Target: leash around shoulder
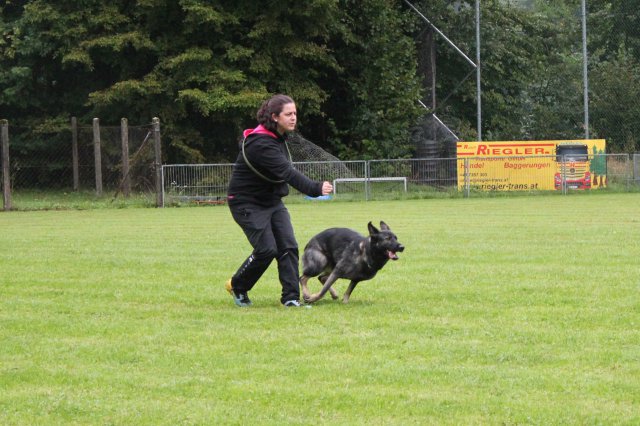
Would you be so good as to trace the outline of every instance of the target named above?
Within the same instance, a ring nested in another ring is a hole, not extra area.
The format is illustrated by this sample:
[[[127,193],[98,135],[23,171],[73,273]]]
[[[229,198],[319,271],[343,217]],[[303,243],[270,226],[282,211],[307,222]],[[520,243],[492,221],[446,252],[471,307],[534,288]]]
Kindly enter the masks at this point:
[[[300,281],[304,299],[306,303],[313,303],[320,300],[328,291],[334,300],[338,298],[338,294],[332,286],[337,279],[349,279],[350,283],[343,296],[343,303],[348,303],[351,294],[359,282],[373,278],[384,266],[389,260],[398,260],[398,253],[404,251],[404,247],[386,223],[381,221],[379,230],[370,221],[368,225],[369,235],[366,237],[351,229],[345,228],[331,228],[321,232],[312,238],[305,247],[302,259],[302,274]],[[318,293],[310,294],[308,287],[309,278],[317,276],[323,286]]]

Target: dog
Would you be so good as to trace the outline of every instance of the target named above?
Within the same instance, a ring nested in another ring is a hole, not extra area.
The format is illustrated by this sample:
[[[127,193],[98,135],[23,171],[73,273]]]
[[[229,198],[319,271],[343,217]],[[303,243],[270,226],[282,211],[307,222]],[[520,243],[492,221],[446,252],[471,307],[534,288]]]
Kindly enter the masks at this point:
[[[389,260],[398,260],[397,252],[403,252],[404,248],[387,224],[381,221],[379,230],[369,221],[368,226],[369,236],[366,237],[353,230],[346,228],[330,228],[314,236],[305,247],[302,258],[303,271],[300,280],[303,294],[303,298],[306,303],[313,303],[321,299],[328,290],[334,300],[338,299],[338,295],[332,286],[338,278],[350,279],[350,283],[343,296],[343,303],[348,303],[351,294],[359,282],[373,278],[384,266]],[[319,293],[309,294],[307,283],[310,278],[317,276],[323,286]]]

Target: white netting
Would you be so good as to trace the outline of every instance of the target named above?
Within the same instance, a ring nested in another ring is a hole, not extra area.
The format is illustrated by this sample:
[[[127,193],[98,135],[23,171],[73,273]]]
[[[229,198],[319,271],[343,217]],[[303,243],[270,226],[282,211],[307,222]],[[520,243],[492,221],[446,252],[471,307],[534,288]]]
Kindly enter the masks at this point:
[[[294,163],[323,163],[321,176],[314,176],[314,178],[319,178],[323,180],[347,177],[355,177],[355,175],[360,173],[354,173],[353,167],[347,162],[344,162],[339,159],[297,133],[291,133],[287,140],[292,159]]]

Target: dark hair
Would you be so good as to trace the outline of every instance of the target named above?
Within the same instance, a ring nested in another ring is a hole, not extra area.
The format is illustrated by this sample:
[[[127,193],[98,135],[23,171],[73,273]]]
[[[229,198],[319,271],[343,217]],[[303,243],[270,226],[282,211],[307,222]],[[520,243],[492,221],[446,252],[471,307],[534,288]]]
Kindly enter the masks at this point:
[[[272,118],[272,114],[279,115],[282,111],[285,104],[294,103],[293,99],[286,95],[280,94],[276,94],[262,104],[257,113],[257,119],[258,123],[263,125],[266,129],[275,132],[277,129],[277,124]]]

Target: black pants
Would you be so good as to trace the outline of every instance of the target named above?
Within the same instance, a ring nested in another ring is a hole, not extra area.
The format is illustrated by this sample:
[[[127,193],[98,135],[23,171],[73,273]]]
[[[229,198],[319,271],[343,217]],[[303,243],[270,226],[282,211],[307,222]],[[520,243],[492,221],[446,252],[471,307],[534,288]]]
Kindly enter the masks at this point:
[[[229,204],[233,218],[241,227],[253,248],[253,252],[242,264],[232,278],[232,284],[235,291],[240,292],[249,292],[269,266],[273,259],[277,259],[279,278],[282,287],[281,302],[283,303],[289,300],[299,300],[300,296],[299,285],[299,254],[289,213],[282,202],[270,208],[249,203],[235,202]]]

